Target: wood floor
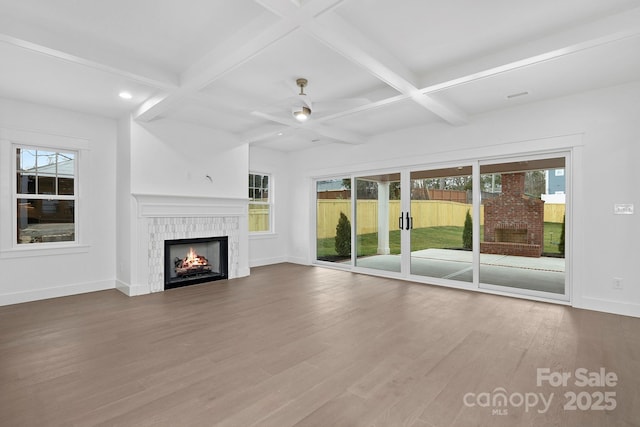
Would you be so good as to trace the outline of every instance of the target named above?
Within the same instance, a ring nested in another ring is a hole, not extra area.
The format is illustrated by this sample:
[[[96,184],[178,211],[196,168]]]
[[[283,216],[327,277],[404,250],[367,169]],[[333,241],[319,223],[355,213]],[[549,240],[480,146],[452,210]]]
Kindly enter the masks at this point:
[[[250,277],[177,289],[131,299],[113,290],[4,307],[0,307],[0,426],[90,426],[94,425],[244,426],[640,426],[640,319],[574,309],[568,307],[417,284],[314,267],[283,264],[253,269]],[[598,371],[602,367],[618,376],[615,387],[575,386],[575,369]],[[583,393],[577,403],[589,409],[604,391],[615,393],[613,410],[565,409],[567,392]],[[537,386],[536,368],[547,368],[554,373],[572,373],[566,387]],[[542,403],[534,406],[533,396],[548,398],[554,394],[546,412]],[[492,400],[501,393],[508,398],[505,406]]]

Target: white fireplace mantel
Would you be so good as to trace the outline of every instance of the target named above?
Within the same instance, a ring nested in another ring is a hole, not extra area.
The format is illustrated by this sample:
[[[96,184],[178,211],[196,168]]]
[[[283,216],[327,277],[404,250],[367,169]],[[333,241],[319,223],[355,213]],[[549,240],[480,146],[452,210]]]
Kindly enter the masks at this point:
[[[212,237],[224,235],[229,236],[229,260],[228,273],[230,279],[249,275],[248,228],[248,199],[174,195],[144,194],[132,194],[135,205],[132,210],[131,249],[132,260],[131,271],[132,280],[130,284],[118,286],[121,291],[131,296],[163,291],[164,287],[163,275],[164,271],[164,240],[200,237]]]
[[[133,194],[138,206],[137,212],[139,217],[167,217],[220,216],[247,216],[248,199],[174,195],[140,194]]]

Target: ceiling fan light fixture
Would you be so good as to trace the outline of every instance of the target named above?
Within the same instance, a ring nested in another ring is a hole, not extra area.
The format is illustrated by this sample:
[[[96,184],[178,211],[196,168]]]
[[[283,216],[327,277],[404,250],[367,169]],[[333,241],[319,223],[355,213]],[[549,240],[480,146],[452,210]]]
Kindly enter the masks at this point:
[[[306,106],[301,106],[299,107],[295,107],[293,111],[293,115],[295,119],[301,122],[302,122],[306,121],[311,114],[311,109]]]
[[[296,80],[296,84],[300,89],[299,98],[294,104],[292,109],[292,113],[295,119],[300,122],[304,122],[308,119],[311,114],[311,105],[310,101],[307,96],[304,92],[304,88],[306,87],[308,83],[307,79],[301,78]]]

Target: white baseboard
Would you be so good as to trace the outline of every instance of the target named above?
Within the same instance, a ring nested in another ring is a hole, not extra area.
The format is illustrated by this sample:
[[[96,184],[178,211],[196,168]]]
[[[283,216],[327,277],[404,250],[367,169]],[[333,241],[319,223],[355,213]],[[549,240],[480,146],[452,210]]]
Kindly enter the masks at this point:
[[[131,285],[123,282],[117,279],[116,284],[116,289],[128,296],[136,296],[148,294],[150,293],[149,287],[144,285]]]
[[[246,277],[250,275],[250,268],[248,267],[246,268],[242,268],[238,269],[238,275],[233,277],[228,277],[231,279],[237,278]]]
[[[579,308],[615,314],[636,317],[640,317],[640,304],[630,303],[582,296],[579,303],[574,304],[574,307]]]
[[[286,262],[303,265],[311,265],[309,261],[305,258],[293,257],[287,257]]]
[[[46,299],[61,297],[85,293],[111,289],[116,287],[114,280],[99,281],[56,287],[38,289],[12,293],[0,294],[0,306],[15,304]]]
[[[285,257],[274,257],[270,258],[265,258],[250,260],[250,267],[259,267],[261,266],[277,264],[287,262],[287,258]]]

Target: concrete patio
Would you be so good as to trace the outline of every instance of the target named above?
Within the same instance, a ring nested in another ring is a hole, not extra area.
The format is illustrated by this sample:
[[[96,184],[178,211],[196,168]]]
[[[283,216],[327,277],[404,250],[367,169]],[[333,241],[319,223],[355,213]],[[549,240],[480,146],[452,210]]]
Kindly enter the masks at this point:
[[[564,294],[565,280],[565,258],[542,257],[536,258],[504,255],[486,254],[481,254],[480,265],[480,278],[481,284],[488,284],[560,294]],[[472,282],[472,251],[440,249],[426,249],[417,251],[411,252],[411,274],[420,276],[433,277]],[[396,272],[400,272],[400,255],[375,255],[356,259],[356,265],[360,267],[377,269]]]

